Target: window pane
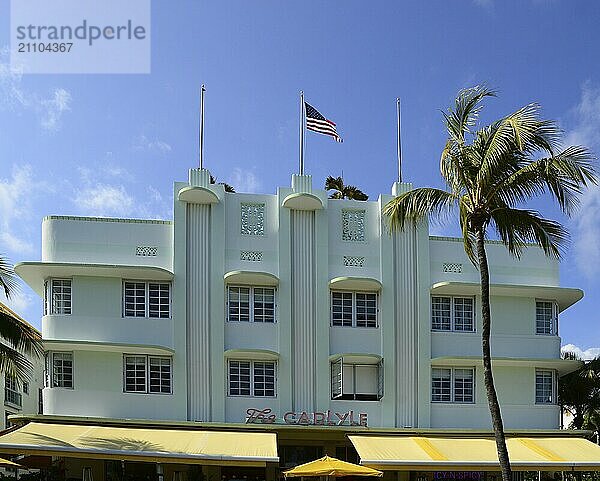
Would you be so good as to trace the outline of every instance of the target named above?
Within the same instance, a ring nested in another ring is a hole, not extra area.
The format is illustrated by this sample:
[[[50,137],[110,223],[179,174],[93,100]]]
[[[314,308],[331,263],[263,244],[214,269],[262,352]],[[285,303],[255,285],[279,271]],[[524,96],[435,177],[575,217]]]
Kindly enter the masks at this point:
[[[125,392],[146,392],[146,356],[125,356]]]
[[[378,393],[378,365],[355,365],[355,392],[357,396],[363,395],[370,395],[376,398]]]
[[[73,361],[71,353],[52,353],[52,383],[53,387],[73,388]]]
[[[447,297],[432,297],[432,330],[440,330],[449,331],[451,328],[451,298]]]
[[[239,395],[250,396],[250,361],[229,361],[229,395]]]
[[[354,398],[355,391],[354,376],[354,366],[350,364],[344,364],[342,368],[343,370],[343,378],[342,393],[344,397],[349,396],[350,400]]]
[[[124,299],[124,313],[125,317],[146,317],[145,306],[145,283],[141,282],[125,282],[124,285],[125,294]]]
[[[441,369],[437,368],[432,370],[432,401],[443,402],[451,402],[451,369]]]
[[[254,322],[260,322],[275,323],[275,290],[272,288],[254,288]]]
[[[541,404],[551,404],[554,402],[553,389],[553,383],[554,375],[553,371],[536,371],[536,383],[535,387],[536,397],[536,403]]]
[[[332,300],[332,325],[335,326],[352,327],[352,292],[331,292]]]
[[[331,363],[331,389],[332,399],[336,399],[342,395],[342,360]]]
[[[474,387],[474,374],[472,369],[454,369],[454,402],[461,403],[472,403],[474,399],[473,385]]]
[[[250,322],[250,289],[245,287],[228,287],[228,321],[235,321]]]
[[[168,394],[171,393],[171,381],[172,377],[171,370],[171,359],[163,357],[149,357],[149,391],[152,393],[164,393]]]
[[[547,301],[536,301],[536,334],[554,334],[553,323],[554,325],[553,306],[553,302]]]
[[[52,298],[51,311],[52,314],[61,314],[66,315],[71,314],[71,280],[59,279],[52,279],[52,287],[51,300]]]
[[[275,363],[271,362],[254,362],[253,364],[254,370],[254,396],[264,397],[266,396],[275,397],[275,384],[276,380],[275,371]]]
[[[356,327],[377,327],[377,294],[373,293],[356,293]]]
[[[151,283],[148,285],[149,297],[149,318],[170,318],[170,283]]]
[[[454,330],[459,331],[474,331],[474,305],[473,298],[462,298],[458,297],[453,299],[454,305]]]

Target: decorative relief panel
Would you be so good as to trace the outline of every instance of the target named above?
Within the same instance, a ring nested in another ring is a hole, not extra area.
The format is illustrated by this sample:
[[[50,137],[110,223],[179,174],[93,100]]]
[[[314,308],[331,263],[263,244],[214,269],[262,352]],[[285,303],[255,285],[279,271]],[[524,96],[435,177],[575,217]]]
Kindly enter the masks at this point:
[[[364,265],[365,257],[363,256],[343,256],[343,260],[344,266],[349,267],[357,267],[362,268]]]
[[[342,210],[342,240],[347,241],[365,241],[365,210]]]
[[[262,261],[263,256],[263,252],[259,251],[251,251],[244,250],[240,251],[240,260],[245,261],[258,262]]]
[[[460,263],[447,262],[443,263],[443,272],[448,273],[462,273],[462,270],[463,264],[461,263]]]
[[[158,248],[157,246],[136,246],[135,254],[136,256],[149,257],[153,257],[157,256],[157,252]]]
[[[265,204],[259,204],[241,203],[241,235],[251,235],[260,236],[264,235],[264,226]]]

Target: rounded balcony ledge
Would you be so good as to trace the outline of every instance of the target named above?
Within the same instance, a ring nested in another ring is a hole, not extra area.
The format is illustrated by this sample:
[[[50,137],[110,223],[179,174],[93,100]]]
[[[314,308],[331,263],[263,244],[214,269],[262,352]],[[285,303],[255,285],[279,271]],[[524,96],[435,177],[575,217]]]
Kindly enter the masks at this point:
[[[260,285],[261,286],[277,286],[279,283],[279,278],[273,274],[260,271],[245,271],[238,270],[227,272],[224,276],[224,280],[226,284]]]
[[[337,353],[329,356],[329,362],[335,362],[343,358],[343,363],[354,364],[378,364],[382,360],[382,356],[377,354],[365,353]]]
[[[224,356],[226,359],[247,360],[254,360],[277,361],[280,357],[279,353],[270,350],[256,349],[229,349],[224,352]]]
[[[509,357],[492,357],[492,366],[505,367],[530,367],[550,369],[555,370],[562,376],[578,369],[583,365],[583,361],[548,358],[531,358]],[[479,366],[483,364],[481,356],[444,356],[431,359],[431,366],[451,366],[455,367],[472,366]]]
[[[115,352],[133,354],[166,355],[170,356],[174,354],[174,349],[165,346],[142,344],[124,343],[93,341],[87,341],[62,339],[43,340],[44,349],[50,351],[80,351],[103,352]]]
[[[315,195],[308,193],[293,193],[285,197],[282,204],[283,207],[295,210],[310,211],[319,210],[325,208],[320,198]]]
[[[377,291],[381,290],[382,286],[381,282],[375,278],[367,277],[353,277],[343,276],[334,278],[329,281],[329,285],[331,289],[346,290],[369,291]]]
[[[194,186],[188,186],[190,187],[185,187],[180,190],[178,196],[178,200],[183,202],[195,204],[215,204],[219,203],[219,198],[214,192],[209,189],[204,187]]]

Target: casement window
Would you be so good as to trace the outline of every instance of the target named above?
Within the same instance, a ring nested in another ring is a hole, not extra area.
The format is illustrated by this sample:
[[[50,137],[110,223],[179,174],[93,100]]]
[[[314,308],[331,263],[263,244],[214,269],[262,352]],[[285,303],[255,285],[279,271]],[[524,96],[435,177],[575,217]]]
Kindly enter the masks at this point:
[[[72,311],[72,281],[69,279],[47,279],[44,284],[44,303],[43,310],[45,316],[49,313],[53,315],[70,315]]]
[[[124,392],[133,393],[172,394],[172,359],[169,357],[164,357],[140,355],[124,355]]]
[[[474,368],[433,368],[431,372],[431,400],[434,402],[457,403],[474,403]]]
[[[229,360],[228,365],[228,396],[235,396],[274,397],[276,397],[277,365],[276,362],[263,361],[237,360]]]
[[[536,334],[541,335],[558,335],[558,306],[556,302],[548,300],[536,300]]]
[[[357,364],[345,362],[343,357],[338,360],[331,363],[331,399],[366,401],[373,401],[380,400],[383,396],[383,361],[375,364]]]
[[[269,287],[259,287],[227,286],[227,321],[234,322],[251,322],[272,323],[276,323],[276,292],[275,288]]]
[[[5,403],[20,407],[22,404],[22,398],[21,394],[18,390],[18,385],[15,377],[5,373]]]
[[[71,389],[74,387],[73,378],[73,353],[57,352],[51,352],[49,355],[51,364],[50,381],[51,387],[58,387]]]
[[[337,327],[363,327],[374,328],[378,327],[378,297],[377,293],[369,292],[357,292],[331,291],[331,325]]]
[[[536,370],[535,385],[535,400],[536,404],[556,404],[556,373],[552,370]]]
[[[474,311],[474,298],[470,297],[449,297],[433,296],[431,299],[431,328],[435,331],[475,332]]]
[[[170,308],[171,304],[170,283],[135,281],[125,281],[123,284],[123,317],[130,317],[153,318],[169,318],[171,315]]]

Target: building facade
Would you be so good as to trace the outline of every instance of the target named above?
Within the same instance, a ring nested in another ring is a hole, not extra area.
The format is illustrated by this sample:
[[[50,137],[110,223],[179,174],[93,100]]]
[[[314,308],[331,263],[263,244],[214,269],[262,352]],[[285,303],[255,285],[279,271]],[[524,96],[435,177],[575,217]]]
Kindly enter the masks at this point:
[[[188,182],[174,183],[174,221],[48,216],[42,222],[42,260],[17,264],[16,271],[44,300],[42,333],[47,351],[43,414],[229,423],[350,424],[389,428],[491,428],[482,376],[479,274],[465,256],[461,239],[430,236],[426,224],[390,235],[380,211],[393,195],[381,195],[376,201],[330,200],[325,191],[313,189],[310,176],[293,175],[291,188],[279,188],[275,195],[225,193],[221,185],[211,184],[209,171],[191,169]],[[535,247],[527,248],[519,260],[512,258],[501,244],[487,243],[491,275],[493,369],[507,429],[554,429],[560,427],[556,393],[558,377],[579,367],[577,361],[561,360],[558,314],[583,297],[580,290],[560,287],[558,265]],[[411,188],[409,184],[394,184],[394,195]]]

